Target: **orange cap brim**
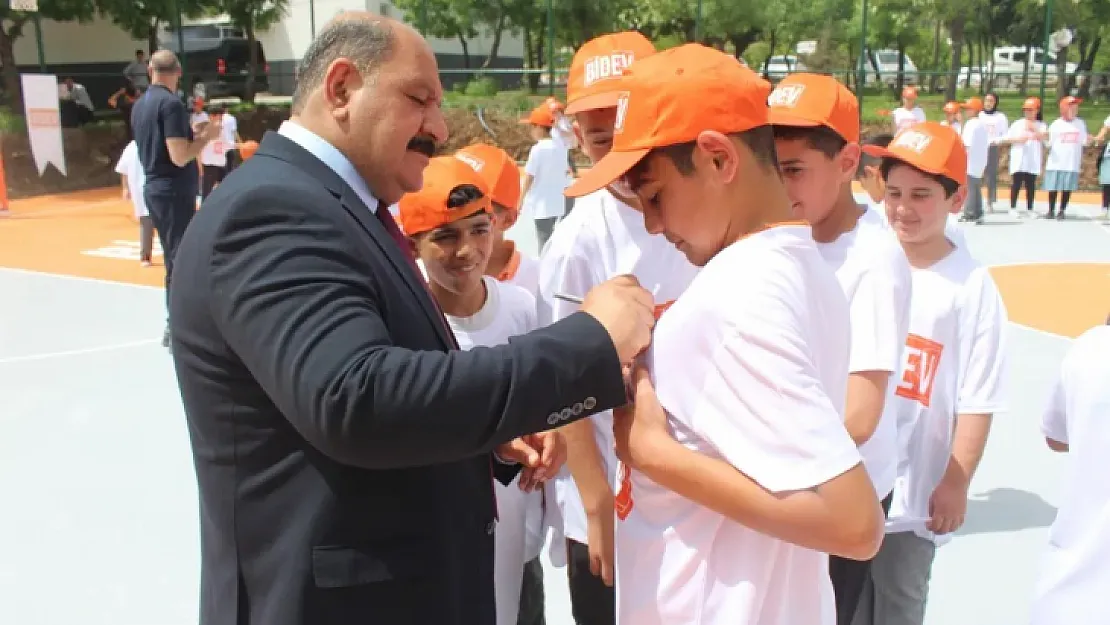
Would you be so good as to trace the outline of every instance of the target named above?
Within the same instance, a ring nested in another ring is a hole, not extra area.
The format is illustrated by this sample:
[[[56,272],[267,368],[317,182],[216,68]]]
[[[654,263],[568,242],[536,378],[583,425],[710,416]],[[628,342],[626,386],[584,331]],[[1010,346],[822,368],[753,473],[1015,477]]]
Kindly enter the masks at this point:
[[[898,154],[880,146],[871,145],[861,147],[864,153],[877,158],[891,158],[905,163],[924,172],[949,178],[952,177],[942,168],[924,165],[918,162],[907,159],[904,155]],[[962,185],[966,184],[966,178],[953,180],[958,184]]]
[[[567,197],[576,198],[595,192],[613,183],[624,175],[647,156],[651,149],[644,149],[622,152],[611,151],[567,188],[564,193]]]
[[[568,115],[572,115],[585,111],[617,107],[620,92],[614,91],[610,91],[585,96],[568,103],[564,113]]]

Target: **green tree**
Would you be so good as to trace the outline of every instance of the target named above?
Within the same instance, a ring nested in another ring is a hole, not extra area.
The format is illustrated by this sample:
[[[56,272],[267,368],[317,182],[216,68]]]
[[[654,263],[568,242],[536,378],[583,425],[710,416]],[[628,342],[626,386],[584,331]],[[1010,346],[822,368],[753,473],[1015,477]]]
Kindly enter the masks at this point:
[[[244,30],[249,49],[249,58],[245,97],[246,101],[253,102],[255,81],[259,65],[257,38],[257,33],[268,29],[280,21],[287,12],[289,0],[217,0],[216,8],[226,14],[234,25]]]
[[[423,28],[425,36],[443,39],[456,39],[460,43],[465,68],[471,68],[469,40],[479,35],[478,27],[482,20],[478,5],[464,0],[395,0],[394,4],[403,11],[406,20],[418,28]]]
[[[3,82],[9,105],[16,111],[22,109],[22,94],[19,73],[14,54],[14,42],[24,35],[25,28],[34,17],[34,13],[10,10],[10,2],[4,2],[0,7],[0,64],[2,68]],[[73,21],[84,22],[92,19],[95,13],[95,7],[86,0],[38,0],[39,17],[56,21]]]
[[[180,9],[185,17],[197,17],[211,10],[218,9],[220,0],[96,0],[96,6],[99,12],[135,39],[146,41],[149,52],[154,52],[159,46],[158,37],[161,26],[174,23],[176,10]]]

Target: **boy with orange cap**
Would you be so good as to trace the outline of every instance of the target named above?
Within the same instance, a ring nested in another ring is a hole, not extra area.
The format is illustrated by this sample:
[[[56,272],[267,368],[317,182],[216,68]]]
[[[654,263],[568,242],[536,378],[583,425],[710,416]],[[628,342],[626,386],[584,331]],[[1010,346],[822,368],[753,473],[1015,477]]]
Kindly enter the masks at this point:
[[[662,234],[702,270],[658,321],[650,351],[633,371],[634,407],[614,411],[614,434],[621,465],[617,534],[618,623],[625,625],[687,623],[743,625],[832,625],[836,619],[827,552],[865,560],[875,553],[882,535],[882,511],[857,449],[843,424],[850,347],[849,306],[832,270],[820,254],[808,223],[795,220],[779,173],[766,102],[771,86],[728,54],[697,44],[686,44],[635,62],[621,79],[612,151],[567,190],[577,196],[622,180],[639,197],[647,230]]]
[[[980,225],[983,221],[983,177],[987,167],[989,157],[990,139],[986,127],[979,115],[983,109],[982,99],[976,97],[971,97],[960,105],[961,110],[962,126],[958,133],[961,137],[967,153],[967,196],[960,221],[970,221]]]
[[[569,171],[569,143],[556,128],[558,108],[552,102],[544,101],[520,122],[529,125],[534,144],[530,150],[524,168],[525,173],[522,192],[523,202],[519,209],[530,216],[535,223],[538,249],[542,249],[550,237],[556,223],[564,216],[567,204],[563,192],[571,179]]]
[[[505,238],[505,232],[513,226],[519,216],[517,210],[521,198],[520,173],[516,163],[510,155],[500,148],[488,144],[478,143],[459,150],[455,156],[475,169],[489,187],[493,214],[493,240],[492,249],[485,273],[499,280],[520,286],[536,296],[538,292],[539,264],[536,259],[521,253],[514,242]]]
[[[398,204],[399,223],[412,243],[428,279],[429,289],[442,311],[461,349],[502,344],[537,327],[534,298],[525,289],[484,276],[493,241],[491,193],[483,178],[463,160],[449,156],[433,158],[425,169],[422,190],[402,196]],[[498,511],[494,566],[497,625],[517,625],[523,572],[527,558],[527,519],[542,505],[541,492],[534,489],[545,476],[520,474],[510,486],[495,483]]]
[[[1005,409],[1001,383],[1004,376],[1006,311],[990,273],[963,248],[953,245],[945,233],[946,217],[959,211],[967,193],[968,155],[962,139],[951,129],[928,121],[900,133],[887,148],[867,148],[872,155],[883,158],[880,170],[887,184],[885,206],[891,226],[912,266],[913,288],[908,338],[891,406],[899,424],[900,462],[883,545],[872,563],[871,574],[854,621],[856,625],[922,625],[924,618],[928,584],[935,552],[965,521],[969,484],[981,458],[994,414]]]
[[[902,89],[901,99],[902,105],[891,113],[893,124],[893,129],[895,133],[915,124],[926,121],[926,116],[924,111],[921,107],[916,105],[918,94],[916,87],[908,85]]]
[[[960,103],[955,101],[949,101],[944,105],[943,110],[945,116],[945,120],[941,122],[942,125],[950,127],[958,133],[961,131],[960,108]]]
[[[541,258],[539,310],[540,324],[550,323],[574,313],[578,306],[557,298],[562,293],[581,297],[593,286],[618,274],[632,274],[664,305],[678,297],[696,273],[696,269],[661,236],[652,235],[645,229],[636,199],[626,190],[623,194],[611,186],[577,198],[574,211],[560,224]],[[563,519],[572,610],[577,625],[606,625],[615,621],[613,532],[614,486],[617,468],[610,412],[563,427],[570,451],[566,470],[556,479],[555,498]],[[600,36],[582,45],[572,60],[568,77],[568,114],[575,118],[575,128],[582,151],[595,163],[604,158],[613,141],[614,124],[618,116],[619,77],[628,66],[655,53],[654,44],[637,32],[621,32]]]
[[[902,349],[906,340],[911,293],[910,269],[905,255],[877,212],[860,205],[853,196],[852,183],[861,157],[859,115],[857,97],[830,75],[793,74],[779,83],[768,100],[780,169],[794,215],[811,223],[813,238],[822,257],[830,264],[849,302],[850,334],[849,376],[844,423],[858,447],[884,512],[889,509],[898,463],[898,435],[895,417],[887,406],[894,390],[893,374],[900,370]],[[830,573],[836,597],[838,624],[850,625],[867,577],[869,562],[833,556],[830,560]]]

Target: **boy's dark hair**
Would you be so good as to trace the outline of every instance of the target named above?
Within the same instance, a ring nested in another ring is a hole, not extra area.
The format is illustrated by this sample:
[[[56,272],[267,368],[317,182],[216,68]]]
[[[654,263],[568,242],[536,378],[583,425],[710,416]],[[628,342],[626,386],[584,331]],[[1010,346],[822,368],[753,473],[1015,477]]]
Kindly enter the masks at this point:
[[[881,178],[886,181],[892,168],[897,165],[909,167],[940,184],[944,191],[946,199],[951,197],[959,188],[959,184],[951,178],[937,174],[926,172],[904,161],[897,159],[888,157],[884,157],[881,162],[880,167]]]
[[[847,141],[839,134],[827,126],[822,125],[810,127],[786,126],[773,126],[774,139],[791,141],[798,140],[805,140],[807,147],[822,153],[827,159],[832,159],[847,145]]]
[[[729,133],[729,137],[740,141],[752,152],[758,163],[767,169],[777,171],[779,167],[774,142],[774,135],[770,125],[764,125],[739,133]],[[691,176],[694,171],[693,154],[696,147],[696,141],[692,141],[653,149],[650,154],[661,154],[670,160],[680,174],[684,176]],[[630,170],[629,175],[633,176],[649,160],[645,158]]]
[[[477,186],[469,184],[462,184],[453,188],[449,194],[447,205],[449,209],[459,208],[484,197],[483,193]]]
[[[874,146],[886,149],[893,140],[893,135],[886,133],[879,134],[866,137],[860,143],[861,147]],[[862,178],[865,172],[865,167],[875,167],[881,164],[881,158],[862,152],[856,175],[857,180]]]

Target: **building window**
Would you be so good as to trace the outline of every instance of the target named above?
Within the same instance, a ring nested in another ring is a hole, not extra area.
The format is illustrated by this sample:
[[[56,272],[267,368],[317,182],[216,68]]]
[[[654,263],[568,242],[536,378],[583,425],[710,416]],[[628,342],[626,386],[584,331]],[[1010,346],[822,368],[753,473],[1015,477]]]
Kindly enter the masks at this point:
[[[379,13],[381,16],[388,17],[390,16],[391,5],[387,2],[382,2],[379,6]]]

